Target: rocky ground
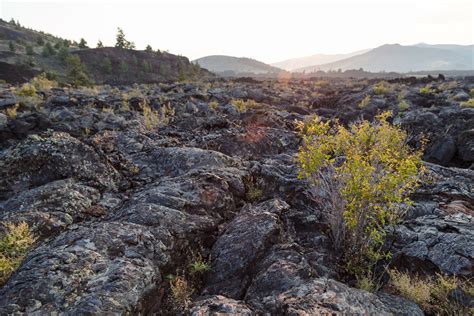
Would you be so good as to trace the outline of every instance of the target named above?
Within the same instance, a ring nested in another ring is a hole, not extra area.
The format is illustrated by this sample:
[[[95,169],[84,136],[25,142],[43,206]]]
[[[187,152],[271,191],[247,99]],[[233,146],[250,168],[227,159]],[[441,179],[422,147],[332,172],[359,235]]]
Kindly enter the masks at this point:
[[[110,313],[173,314],[177,310],[171,301],[169,274],[178,274],[197,256],[209,262],[210,268],[196,283],[187,312],[192,315],[221,313],[324,314],[391,314],[422,315],[422,311],[415,303],[384,291],[369,293],[342,282],[324,219],[325,206],[314,202],[305,182],[298,179],[294,157],[301,140],[295,130],[295,120],[303,120],[313,113],[346,123],[361,119],[371,119],[381,110],[393,110],[393,121],[411,132],[410,144],[418,146],[423,133],[430,140],[425,157],[431,178],[412,196],[415,202],[404,222],[393,228],[390,243],[393,255],[393,267],[428,275],[443,273],[472,279],[474,270],[474,108],[462,106],[474,84],[467,81],[433,81],[428,93],[419,91],[429,82],[421,80],[398,80],[388,84],[389,90],[377,95],[374,90],[375,81],[335,80],[330,82],[294,81],[289,82],[240,80],[205,83],[86,89],[58,88],[40,92],[33,103],[21,105],[15,115],[7,111],[20,101],[8,85],[0,87],[0,220],[6,222],[27,222],[39,239],[20,267],[0,290],[0,314],[21,313]],[[161,115],[150,127],[143,110],[144,99]],[[230,103],[233,99],[253,100],[243,112]],[[367,95],[372,96],[367,104],[358,106]],[[468,297],[465,304],[474,304]],[[402,99],[408,106],[400,106]]]

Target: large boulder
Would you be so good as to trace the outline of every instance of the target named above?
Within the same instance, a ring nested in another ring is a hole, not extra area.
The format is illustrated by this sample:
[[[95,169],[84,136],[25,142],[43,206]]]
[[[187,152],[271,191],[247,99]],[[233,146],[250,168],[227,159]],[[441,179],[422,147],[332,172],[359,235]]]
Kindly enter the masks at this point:
[[[30,253],[14,276],[0,290],[0,314],[27,313],[45,314],[56,313],[84,314],[133,313],[140,309],[140,301],[148,291],[152,290],[161,279],[159,268],[168,262],[169,258],[164,251],[164,245],[157,236],[152,234],[142,226],[128,223],[109,222],[71,228],[50,242],[43,245]],[[170,236],[161,236],[165,239]]]

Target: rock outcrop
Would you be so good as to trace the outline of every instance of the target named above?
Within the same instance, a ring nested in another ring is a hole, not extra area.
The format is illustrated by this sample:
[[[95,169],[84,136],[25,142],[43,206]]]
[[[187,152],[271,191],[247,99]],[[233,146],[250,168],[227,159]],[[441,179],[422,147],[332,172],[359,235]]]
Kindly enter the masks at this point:
[[[201,275],[190,299],[188,312],[192,315],[243,314],[336,314],[419,315],[424,314],[415,303],[386,292],[371,293],[355,288],[341,278],[337,266],[337,254],[327,233],[325,218],[326,206],[313,199],[304,180],[299,179],[294,157],[301,140],[295,129],[295,120],[303,120],[314,114],[348,123],[360,118],[371,119],[382,110],[394,110],[394,121],[410,132],[412,145],[419,146],[422,133],[429,137],[426,159],[445,166],[427,163],[428,177],[413,196],[414,201],[404,221],[391,229],[387,245],[393,252],[392,267],[431,276],[438,272],[472,279],[474,256],[474,185],[472,128],[474,116],[472,109],[459,107],[460,93],[472,87],[462,82],[433,96],[417,93],[420,85],[416,80],[405,87],[396,86],[385,95],[374,95],[372,82],[335,81],[324,87],[316,87],[313,82],[214,82],[212,87],[202,84],[180,84],[114,89],[104,87],[99,93],[65,88],[45,91],[37,108],[20,107],[15,118],[0,113],[0,222],[27,222],[39,239],[19,268],[0,289],[0,314],[30,313],[113,314],[165,314],[171,312],[169,275],[186,269],[196,253],[209,262],[210,270]],[[139,105],[145,97],[153,110],[169,114],[150,128]],[[235,96],[253,100],[246,109],[237,109],[230,103]],[[400,89],[408,89],[405,99],[411,106],[400,110],[397,95]],[[368,94],[373,96],[364,109],[357,105]],[[11,94],[0,92],[0,104],[7,104]]]

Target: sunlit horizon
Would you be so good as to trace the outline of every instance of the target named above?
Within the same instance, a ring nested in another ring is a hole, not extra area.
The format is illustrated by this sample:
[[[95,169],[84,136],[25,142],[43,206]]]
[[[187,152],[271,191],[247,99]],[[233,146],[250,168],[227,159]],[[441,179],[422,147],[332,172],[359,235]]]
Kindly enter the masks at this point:
[[[302,1],[298,4],[288,1],[278,1],[274,3],[267,1],[182,1],[132,2],[88,1],[79,3],[72,1],[51,2],[37,1],[2,1],[0,5],[0,17],[7,21],[13,18],[25,26],[61,37],[78,41],[83,37],[92,48],[100,39],[105,46],[114,46],[117,27],[121,27],[129,40],[134,41],[138,49],[143,49],[149,44],[154,48],[185,56],[192,60],[209,55],[226,55],[252,58],[268,63],[317,54],[335,54],[348,53],[387,44],[413,45],[418,43],[437,44],[456,44],[469,45],[474,43],[473,36],[474,23],[473,4],[469,1],[417,1]]]

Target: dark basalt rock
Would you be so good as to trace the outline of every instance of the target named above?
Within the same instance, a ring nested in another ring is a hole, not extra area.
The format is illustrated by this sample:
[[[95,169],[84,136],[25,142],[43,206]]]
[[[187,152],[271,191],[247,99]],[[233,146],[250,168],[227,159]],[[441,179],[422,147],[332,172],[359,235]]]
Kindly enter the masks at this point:
[[[473,87],[461,80],[454,88],[441,88],[435,79],[404,78],[393,82],[393,90],[384,95],[373,95],[373,85],[378,81],[333,80],[326,86],[316,86],[313,81],[257,81],[253,80],[215,81],[212,88],[203,84],[164,84],[154,87],[134,86],[137,97],[129,99],[130,110],[122,106],[122,93],[131,92],[132,87],[103,88],[97,93],[68,88],[47,90],[41,108],[19,108],[16,118],[0,112],[0,222],[27,222],[39,239],[19,268],[0,289],[0,314],[170,314],[170,288],[165,276],[188,268],[192,254],[199,252],[213,268],[203,275],[191,298],[188,314],[195,315],[243,314],[302,315],[329,314],[386,315],[423,315],[418,306],[398,296],[382,292],[370,293],[342,283],[337,259],[325,220],[328,206],[314,199],[305,181],[299,178],[295,158],[301,139],[296,130],[295,120],[305,120],[315,114],[347,124],[359,119],[371,119],[382,111],[391,110],[396,114],[392,121],[407,129],[412,146],[419,146],[422,133],[429,138],[425,159],[442,165],[427,163],[427,178],[414,194],[405,220],[391,229],[387,245],[393,253],[391,267],[431,276],[438,272],[472,279],[474,256],[474,171],[469,169],[474,162],[472,136],[474,109],[460,108],[459,101],[467,96],[458,94]],[[155,111],[166,105],[176,113],[153,128],[145,124],[140,104],[146,97]],[[233,97],[254,100],[260,103],[240,113],[231,103]],[[473,303],[468,293],[452,292],[451,297],[466,306]],[[418,90],[429,81],[433,86],[433,94],[420,94]],[[10,102],[10,91],[0,91],[0,105]],[[399,109],[400,89],[410,107]],[[367,94],[372,101],[364,109],[357,106]],[[208,106],[211,100],[220,102],[214,110]]]

